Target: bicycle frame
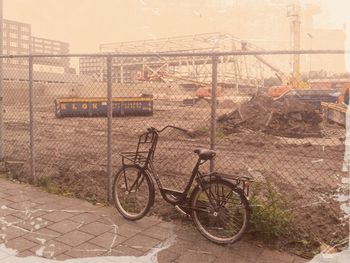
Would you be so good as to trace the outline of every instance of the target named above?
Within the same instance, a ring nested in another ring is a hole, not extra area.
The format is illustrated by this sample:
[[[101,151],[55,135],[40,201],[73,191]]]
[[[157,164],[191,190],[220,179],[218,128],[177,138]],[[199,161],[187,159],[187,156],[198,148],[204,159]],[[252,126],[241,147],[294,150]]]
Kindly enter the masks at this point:
[[[164,200],[173,205],[178,205],[183,204],[190,190],[192,185],[195,178],[198,184],[202,185],[202,175],[199,170],[200,165],[204,163],[204,161],[198,160],[194,168],[193,169],[192,174],[189,180],[186,185],[185,189],[181,192],[170,189],[163,187],[162,183],[152,161],[149,163],[149,167],[145,167],[143,171],[147,173],[150,177],[154,179],[157,185]],[[168,194],[169,195],[173,195],[173,199],[169,198]]]

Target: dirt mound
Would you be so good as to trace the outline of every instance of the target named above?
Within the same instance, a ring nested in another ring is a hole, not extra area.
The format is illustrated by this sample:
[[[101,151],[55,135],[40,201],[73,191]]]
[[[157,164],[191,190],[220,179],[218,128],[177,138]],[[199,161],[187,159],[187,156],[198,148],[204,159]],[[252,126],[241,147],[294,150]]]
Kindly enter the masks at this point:
[[[293,96],[285,96],[276,100],[264,94],[257,94],[249,101],[243,103],[235,110],[230,113],[220,116],[218,120],[224,131],[229,134],[236,132],[241,127],[247,128],[256,131],[262,131],[273,135],[287,137],[294,137],[298,138],[303,137],[321,137],[321,130],[319,125],[322,120],[320,114],[316,112],[314,107],[310,104],[304,103]]]
[[[218,107],[218,108],[225,109],[233,109],[237,108],[237,103],[233,102],[235,101],[228,99],[226,99],[221,102],[219,102]]]

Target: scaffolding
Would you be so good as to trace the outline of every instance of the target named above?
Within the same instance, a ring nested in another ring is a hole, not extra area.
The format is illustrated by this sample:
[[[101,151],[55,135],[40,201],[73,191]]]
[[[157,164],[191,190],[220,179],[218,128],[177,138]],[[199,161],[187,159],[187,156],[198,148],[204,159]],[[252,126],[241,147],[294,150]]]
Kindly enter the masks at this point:
[[[229,34],[217,33],[208,33],[195,35],[147,40],[100,44],[100,53],[154,53],[160,55],[156,57],[124,58],[115,58],[113,64],[113,70],[116,77],[116,82],[126,82],[130,79],[135,79],[138,75],[140,80],[148,80],[147,76],[153,76],[152,80],[161,75],[163,81],[178,79],[182,82],[191,81],[210,83],[211,79],[211,65],[212,61],[211,57],[181,56],[181,53],[216,52],[235,51],[242,50],[242,40]],[[218,83],[238,87],[259,87],[263,86],[263,66],[261,62],[253,56],[233,56],[219,57],[218,64]],[[97,78],[103,79],[106,69],[94,67],[95,71],[88,68],[84,62],[89,61],[89,58],[84,58],[85,61],[81,61],[80,67],[83,74],[98,74]],[[259,50],[259,48],[249,43],[244,43],[249,46],[249,50]],[[166,57],[166,53],[180,53],[179,56]],[[91,59],[89,65],[92,66]],[[165,74],[169,78],[164,78]]]

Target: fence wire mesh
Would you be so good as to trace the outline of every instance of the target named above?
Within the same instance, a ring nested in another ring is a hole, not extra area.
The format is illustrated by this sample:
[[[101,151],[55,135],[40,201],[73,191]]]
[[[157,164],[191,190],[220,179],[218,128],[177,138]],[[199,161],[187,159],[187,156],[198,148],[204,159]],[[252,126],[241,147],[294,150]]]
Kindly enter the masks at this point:
[[[217,88],[212,94],[213,57],[188,55],[149,57],[114,57],[102,56],[70,58],[71,65],[78,65],[77,72],[58,72],[58,61],[68,58],[33,57],[33,119],[31,124],[29,117],[29,58],[4,58],[4,81],[3,86],[4,108],[4,147],[5,159],[14,178],[25,181],[32,181],[34,175],[38,184],[45,186],[49,191],[88,199],[93,202],[106,202],[113,176],[121,166],[120,152],[135,150],[138,138],[149,127],[161,128],[169,124],[183,128],[187,132],[169,131],[161,135],[155,158],[155,165],[165,187],[181,190],[187,182],[197,157],[192,151],[196,148],[216,148],[215,170],[232,175],[244,174],[254,177],[256,181],[252,186],[251,201],[254,209],[252,221],[254,234],[279,242],[284,248],[307,257],[319,251],[320,244],[343,247],[348,241],[348,224],[344,210],[346,198],[349,194],[345,179],[347,175],[344,163],[344,146],[346,142],[345,121],[346,103],[348,99],[349,75],[345,73],[329,74],[332,70],[340,72],[335,66],[343,57],[335,54],[308,54],[300,56],[303,74],[290,73],[290,55],[276,55],[235,55],[219,56],[217,60]],[[171,208],[157,201],[153,211],[166,217],[173,217]],[[33,125],[33,140],[35,175],[30,173],[30,124]],[[108,85],[110,83],[113,118],[109,119],[112,133],[108,134]],[[334,115],[328,106],[321,107],[320,101],[334,103],[338,113]],[[215,134],[211,134],[211,126],[216,125]],[[214,93],[218,96],[216,101],[211,100]],[[107,174],[110,159],[111,174]],[[209,172],[209,163],[203,170]],[[214,107],[216,115],[212,118]]]

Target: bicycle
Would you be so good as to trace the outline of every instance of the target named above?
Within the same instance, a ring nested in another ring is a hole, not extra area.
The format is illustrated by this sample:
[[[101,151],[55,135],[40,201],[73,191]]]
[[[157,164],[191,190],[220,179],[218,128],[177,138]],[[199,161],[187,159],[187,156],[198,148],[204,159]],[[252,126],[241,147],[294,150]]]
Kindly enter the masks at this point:
[[[199,169],[204,163],[213,159],[216,154],[214,150],[198,149],[193,151],[198,155],[198,159],[193,169],[192,174],[185,188],[182,192],[163,187],[157,172],[154,166],[153,161],[160,133],[169,128],[185,131],[184,129],[169,125],[160,130],[153,128],[148,128],[146,132],[140,135],[137,147],[136,152],[121,152],[122,167],[115,176],[113,186],[113,198],[115,206],[123,217],[130,220],[138,220],[142,218],[147,214],[154,203],[155,197],[155,189],[154,182],[156,182],[163,199],[174,206],[178,210],[184,214],[190,215],[196,227],[202,235],[211,241],[218,244],[228,244],[236,242],[241,238],[247,227],[250,218],[251,210],[248,199],[249,191],[249,186],[253,178],[242,176],[240,177],[228,178],[228,175],[216,173],[202,174]],[[196,184],[190,194],[191,187],[195,180]]]

